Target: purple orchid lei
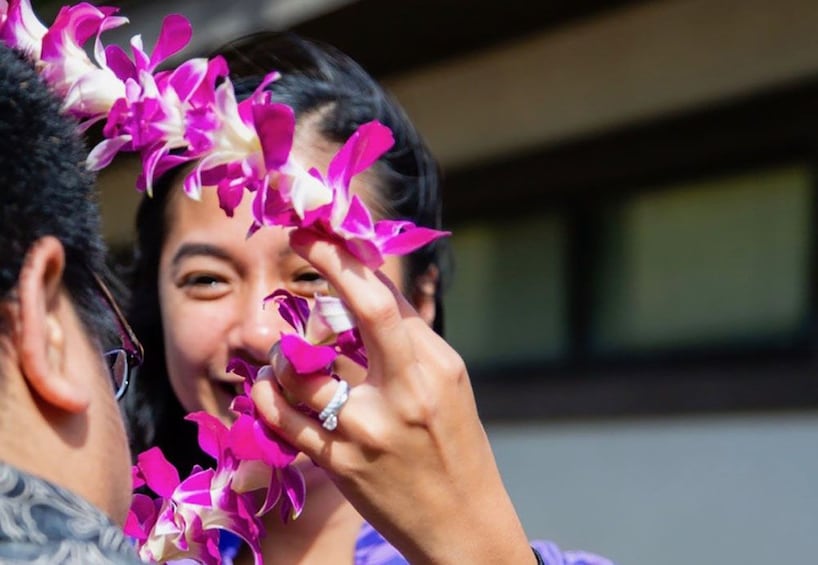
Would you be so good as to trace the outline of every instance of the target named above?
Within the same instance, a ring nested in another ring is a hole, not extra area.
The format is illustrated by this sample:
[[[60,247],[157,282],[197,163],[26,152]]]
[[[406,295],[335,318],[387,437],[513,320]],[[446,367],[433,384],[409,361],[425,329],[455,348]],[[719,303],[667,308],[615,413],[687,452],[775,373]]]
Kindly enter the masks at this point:
[[[148,55],[138,34],[130,42],[130,54],[117,45],[103,45],[101,34],[129,22],[113,7],[98,7],[85,2],[62,7],[51,26],[45,26],[34,13],[29,0],[0,0],[0,41],[30,56],[43,77],[63,99],[63,111],[77,119],[82,130],[102,121],[104,139],[88,154],[87,167],[94,171],[108,166],[119,152],[139,153],[143,167],[136,186],[150,195],[155,179],[171,169],[189,162],[192,168],[183,181],[185,194],[197,200],[205,187],[215,187],[221,208],[230,217],[247,192],[252,198],[253,221],[247,236],[267,226],[291,227],[341,244],[362,263],[374,269],[382,265],[385,255],[403,255],[448,234],[405,221],[375,220],[360,198],[349,190],[352,178],[374,164],[394,143],[391,130],[376,121],[362,125],[342,146],[324,173],[296,162],[291,153],[296,119],[290,106],[274,102],[266,87],[280,75],[271,71],[252,95],[239,103],[236,98],[226,62],[221,57],[189,59],[169,71],[156,69],[187,46],[193,33],[189,20],[177,14],[165,17],[153,51]],[[305,483],[293,462],[297,452],[259,420],[248,392],[261,368],[233,359],[226,369],[245,377],[244,393],[233,400],[234,421],[229,427],[213,416],[199,411],[186,417],[198,425],[200,448],[215,460],[215,468],[197,468],[184,480],[156,447],[139,455],[133,470],[134,489],[151,490],[156,496],[136,493],[124,530],[135,539],[141,558],[156,562],[187,558],[209,564],[221,563],[218,544],[220,530],[228,530],[243,538],[253,552],[256,563],[261,563],[262,516],[276,507],[284,520],[297,518],[305,503]],[[268,297],[294,330],[281,338],[281,351],[298,374],[331,373],[332,362],[341,354],[366,367],[366,354],[352,317],[338,298],[318,295],[312,310],[307,301],[279,289]],[[93,38],[93,61],[86,52],[85,44]]]

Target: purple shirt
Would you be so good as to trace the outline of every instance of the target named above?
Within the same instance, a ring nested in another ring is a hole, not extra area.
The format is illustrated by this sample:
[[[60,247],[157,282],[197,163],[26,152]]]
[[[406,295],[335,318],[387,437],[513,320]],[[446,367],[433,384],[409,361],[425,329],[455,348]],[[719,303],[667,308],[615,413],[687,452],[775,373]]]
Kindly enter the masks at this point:
[[[404,557],[369,524],[365,522],[357,539],[354,557],[354,565],[407,565],[408,563]],[[534,541],[530,543],[542,556],[546,565],[614,565],[608,559],[589,553],[578,551],[561,551],[554,543],[546,541]],[[532,554],[532,564],[534,559]]]
[[[408,561],[368,523],[364,523],[358,536],[355,549],[353,565],[408,565]],[[541,554],[546,565],[614,565],[610,560],[590,553],[579,551],[562,551],[552,542],[538,540],[530,543]],[[222,532],[220,544],[224,565],[231,565],[242,543],[241,539],[227,532]],[[182,560],[175,564],[192,563],[192,561]],[[534,559],[532,554],[532,564]]]

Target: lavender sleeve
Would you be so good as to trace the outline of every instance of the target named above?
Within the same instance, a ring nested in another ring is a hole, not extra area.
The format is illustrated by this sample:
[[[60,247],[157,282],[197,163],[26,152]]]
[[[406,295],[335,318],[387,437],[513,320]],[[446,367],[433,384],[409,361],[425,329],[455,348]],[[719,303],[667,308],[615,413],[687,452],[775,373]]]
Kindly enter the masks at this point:
[[[355,550],[354,565],[404,565],[408,563],[394,547],[387,541],[370,525],[365,523],[359,534]],[[603,557],[581,551],[562,551],[555,543],[539,540],[531,542],[532,547],[538,551],[542,557],[545,565],[613,565],[613,562]]]

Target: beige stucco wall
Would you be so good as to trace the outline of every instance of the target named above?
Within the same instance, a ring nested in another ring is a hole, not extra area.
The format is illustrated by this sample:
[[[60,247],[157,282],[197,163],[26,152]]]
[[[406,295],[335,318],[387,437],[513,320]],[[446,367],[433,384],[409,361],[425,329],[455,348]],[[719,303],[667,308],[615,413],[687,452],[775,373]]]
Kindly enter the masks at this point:
[[[818,3],[813,0],[687,0],[639,3],[539,35],[524,38],[491,51],[470,55],[388,80],[388,85],[406,107],[443,163],[449,167],[464,166],[533,145],[540,145],[706,104],[818,73]]]

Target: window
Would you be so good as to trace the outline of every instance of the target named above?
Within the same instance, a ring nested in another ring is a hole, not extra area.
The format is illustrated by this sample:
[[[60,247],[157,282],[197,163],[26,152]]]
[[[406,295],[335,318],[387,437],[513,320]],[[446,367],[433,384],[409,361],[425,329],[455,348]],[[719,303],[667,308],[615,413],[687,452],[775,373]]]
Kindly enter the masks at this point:
[[[456,267],[454,282],[447,296],[447,332],[451,342],[470,364],[483,367],[518,362],[557,358],[564,354],[566,343],[564,268],[565,236],[563,222],[552,214],[514,220],[512,226],[504,222],[466,224],[454,228],[452,241]]]
[[[755,343],[791,339],[801,327],[808,311],[808,292],[811,192],[812,177],[805,166],[792,166],[717,178],[639,193],[606,210],[600,232],[601,251],[594,285],[593,348],[597,352]]]

